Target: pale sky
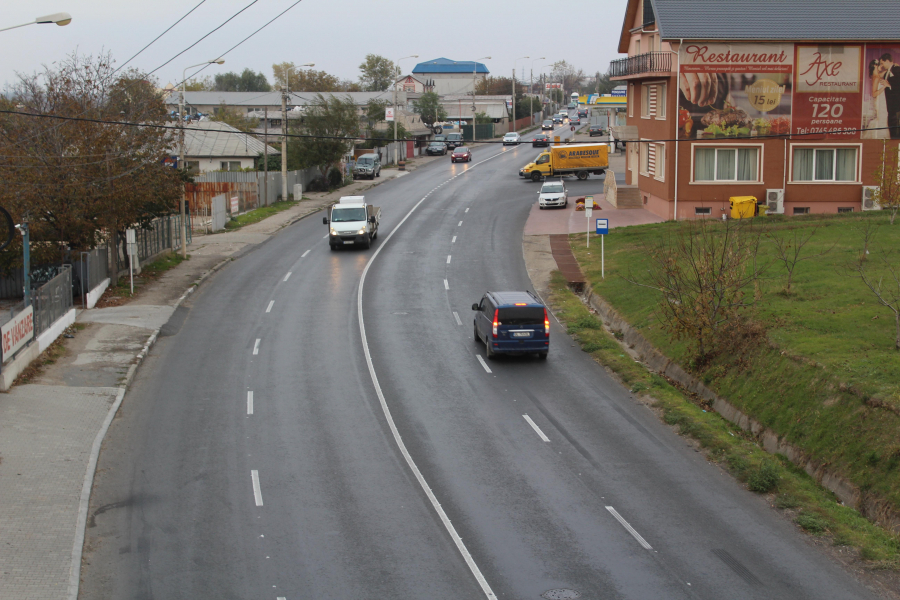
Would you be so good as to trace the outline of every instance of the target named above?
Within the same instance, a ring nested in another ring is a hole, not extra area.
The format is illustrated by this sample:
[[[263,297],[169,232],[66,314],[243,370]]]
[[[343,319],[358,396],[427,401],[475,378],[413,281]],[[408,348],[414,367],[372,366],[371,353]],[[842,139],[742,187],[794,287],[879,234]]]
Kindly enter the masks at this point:
[[[315,70],[323,70],[342,78],[358,80],[360,63],[369,52],[394,60],[417,53],[420,57],[399,62],[405,74],[419,62],[442,57],[467,62],[491,55],[492,60],[481,60],[494,76],[509,76],[515,63],[517,76],[525,69],[526,81],[533,63],[536,79],[542,65],[564,59],[590,76],[598,70],[605,73],[611,60],[622,57],[616,50],[626,4],[625,0],[570,0],[562,3],[543,0],[519,0],[512,2],[487,0],[305,0],[225,57],[226,64],[210,66],[203,74],[250,69],[263,72],[271,83],[273,62],[315,63]],[[36,24],[0,33],[0,86],[17,82],[16,72],[31,74],[74,51],[94,55],[106,49],[120,65],[195,6],[201,0],[31,0],[27,2],[4,2],[0,28],[31,22],[38,16],[64,11],[72,14],[73,21],[66,26]],[[260,0],[224,27],[156,73],[161,85],[178,82],[185,67],[216,58],[296,0]],[[222,23],[252,0],[209,0],[128,65],[151,71]]]

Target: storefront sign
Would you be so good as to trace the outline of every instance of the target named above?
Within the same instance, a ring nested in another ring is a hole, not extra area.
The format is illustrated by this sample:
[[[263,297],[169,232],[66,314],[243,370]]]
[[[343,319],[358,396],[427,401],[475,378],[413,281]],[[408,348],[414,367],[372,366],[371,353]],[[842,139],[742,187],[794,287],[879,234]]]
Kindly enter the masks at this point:
[[[793,133],[803,135],[822,133],[833,139],[855,139],[859,137],[862,113],[862,82],[861,78],[863,49],[861,45],[845,46],[797,45],[794,88],[795,96],[793,115]]]
[[[2,339],[2,358],[4,362],[34,337],[33,318],[33,308],[29,305],[26,309],[19,313],[12,319],[0,327],[0,339]]]
[[[793,44],[751,44],[691,43],[680,47],[679,102],[679,137],[683,139],[710,139],[782,135],[790,132],[794,54]]]

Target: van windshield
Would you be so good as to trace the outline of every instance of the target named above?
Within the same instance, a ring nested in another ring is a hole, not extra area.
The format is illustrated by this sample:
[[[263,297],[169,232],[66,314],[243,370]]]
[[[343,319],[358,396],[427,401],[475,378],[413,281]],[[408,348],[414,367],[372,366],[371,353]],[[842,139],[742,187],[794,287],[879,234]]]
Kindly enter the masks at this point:
[[[523,307],[515,307],[499,308],[498,315],[498,320],[500,325],[543,325],[544,319],[544,311],[543,307],[537,306],[525,306]]]
[[[372,165],[374,161],[371,157],[360,157],[357,162],[361,165]]]
[[[335,208],[332,212],[332,222],[344,222],[365,221],[367,214],[365,208]]]

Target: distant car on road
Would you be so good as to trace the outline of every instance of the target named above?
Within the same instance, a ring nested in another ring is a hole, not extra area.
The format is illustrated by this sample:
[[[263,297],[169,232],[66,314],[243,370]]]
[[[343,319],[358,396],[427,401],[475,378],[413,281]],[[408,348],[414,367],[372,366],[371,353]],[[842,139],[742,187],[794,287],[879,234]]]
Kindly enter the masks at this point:
[[[599,135],[605,135],[605,131],[601,125],[591,125],[589,128],[589,136],[594,137],[592,136]]]
[[[567,206],[567,190],[562,180],[556,180],[552,181],[546,181],[539,192],[539,209],[555,206],[560,206],[564,208]]]
[[[570,124],[575,125],[580,125],[581,122],[579,117],[577,116],[572,116],[569,120]]]
[[[544,146],[549,146],[550,140],[549,135],[542,133],[534,135],[532,142],[533,147]]]
[[[447,151],[447,146],[445,142],[439,141],[431,141],[426,148],[426,155],[446,155]]]
[[[549,351],[549,335],[550,323],[548,313],[544,305],[531,291],[490,291],[485,293],[480,302],[472,305],[472,309],[476,312],[474,320],[474,339],[476,343],[484,343],[487,358],[492,359],[499,354],[515,354],[536,353],[542,359],[546,359]]]
[[[564,122],[564,118],[562,115],[558,114],[553,116],[552,120],[554,124],[559,123],[561,123],[560,124]]]
[[[579,109],[577,113],[578,116],[580,117],[587,118],[588,114],[588,113],[587,109]]]
[[[463,146],[461,146],[454,149],[451,158],[451,162],[470,162],[472,159],[472,155],[470,149]]]
[[[514,145],[518,145],[521,141],[521,136],[516,132],[510,132],[505,134],[502,141],[504,146],[508,144]]]
[[[464,143],[463,137],[461,133],[451,133],[447,135],[446,140],[449,149],[453,149],[463,145]]]
[[[381,167],[380,160],[380,156],[376,153],[362,155],[357,160],[353,172],[353,179],[366,177],[365,178],[373,179],[380,176]]]
[[[542,122],[542,130],[552,130],[553,128],[553,120],[551,119],[547,119]]]

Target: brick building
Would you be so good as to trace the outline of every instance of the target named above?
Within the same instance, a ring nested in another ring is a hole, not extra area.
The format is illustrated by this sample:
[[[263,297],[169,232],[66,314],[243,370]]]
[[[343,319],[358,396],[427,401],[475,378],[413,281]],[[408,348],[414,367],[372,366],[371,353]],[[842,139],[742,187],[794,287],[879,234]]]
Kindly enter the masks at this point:
[[[871,200],[871,188],[887,147],[900,144],[900,63],[900,22],[900,2],[893,0],[849,0],[841,3],[811,0],[628,0],[618,49],[629,57],[611,62],[610,79],[628,85],[627,126],[613,128],[619,139],[628,140],[626,183],[637,187],[644,206],[663,218],[719,217],[731,196],[755,196],[773,212],[791,214],[847,212],[878,208]]]

